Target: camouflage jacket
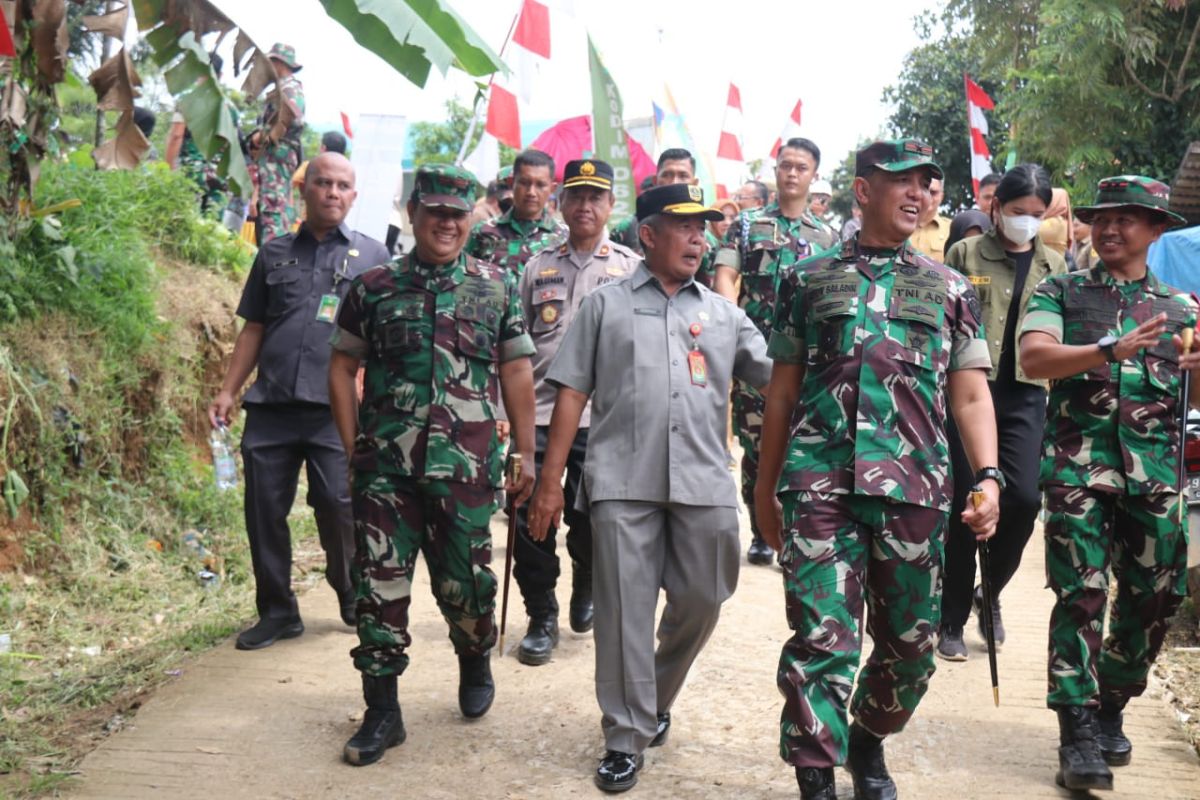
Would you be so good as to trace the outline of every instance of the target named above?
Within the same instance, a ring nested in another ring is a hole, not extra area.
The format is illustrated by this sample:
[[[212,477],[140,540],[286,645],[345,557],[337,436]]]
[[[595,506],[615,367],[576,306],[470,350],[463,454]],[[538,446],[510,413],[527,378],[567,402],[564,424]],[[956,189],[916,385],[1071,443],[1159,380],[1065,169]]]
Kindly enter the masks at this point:
[[[546,211],[539,219],[526,221],[514,219],[511,209],[499,216],[478,224],[472,229],[465,252],[478,259],[505,267],[519,277],[530,258],[543,249],[557,247],[567,239],[567,228]]]
[[[715,265],[732,268],[742,274],[738,303],[765,336],[769,335],[773,321],[776,299],[781,281],[796,264],[824,248],[813,246],[810,235],[817,231],[807,213],[797,220],[784,217],[778,204],[773,203],[765,207],[742,212],[728,230],[715,260]]]
[[[906,244],[897,251],[859,251],[857,236],[840,247],[797,264],[782,280],[768,354],[778,362],[805,365],[806,369],[779,490],[877,496],[948,511],[953,493],[945,428],[946,414],[945,384],[948,370],[991,368],[988,350],[982,331],[979,300],[965,277],[919,254]]]
[[[1102,491],[1140,495],[1178,490],[1180,372],[1178,355],[1170,337],[1186,326],[1196,325],[1197,305],[1187,294],[1160,282],[1151,272],[1141,281],[1119,282],[1100,264],[1093,268],[1050,277],[1038,286],[1028,306],[1021,332],[1043,331],[1064,344],[1091,345],[1106,335],[1124,335],[1159,312],[1168,314],[1167,329],[1157,345],[1116,364],[1106,364],[1051,383],[1040,477],[1043,484],[1093,487]]]
[[[379,473],[497,487],[501,486],[503,451],[496,434],[496,411],[499,397],[498,364],[535,352],[524,321],[513,275],[503,269],[462,255],[454,263],[438,266],[421,265],[411,253],[354,278],[339,314],[331,343],[336,348],[365,361],[365,388],[359,412],[359,429],[350,466],[359,473]]]
[[[289,76],[281,81],[280,90],[283,100],[291,108],[294,118],[280,141],[263,148],[259,161],[271,161],[289,164],[291,171],[295,170],[303,159],[300,143],[300,137],[303,130],[306,104],[302,83],[294,76]],[[258,121],[266,134],[277,122],[279,111],[268,101]]]
[[[640,258],[645,256],[638,232],[638,224],[635,217],[629,216],[610,227],[609,237],[611,241],[621,244],[633,251]],[[705,233],[706,250],[695,275],[695,280],[710,289],[713,287],[715,275],[715,257],[719,244],[715,236],[706,228]]]

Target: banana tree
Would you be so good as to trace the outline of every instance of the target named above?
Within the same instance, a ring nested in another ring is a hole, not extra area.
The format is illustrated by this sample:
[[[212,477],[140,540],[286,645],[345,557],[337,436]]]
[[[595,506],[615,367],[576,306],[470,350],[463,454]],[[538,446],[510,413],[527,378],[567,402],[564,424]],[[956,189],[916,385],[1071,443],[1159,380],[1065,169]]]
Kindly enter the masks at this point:
[[[154,59],[163,68],[168,90],[173,94],[198,148],[217,164],[218,171],[239,193],[248,193],[250,181],[227,98],[207,55],[229,36],[234,38],[234,75],[246,74],[241,90],[248,96],[257,96],[265,90],[279,91],[265,50],[209,0],[129,0],[104,15],[85,19],[88,29],[120,39],[124,33],[130,4]],[[14,211],[21,197],[30,197],[37,174],[37,164],[46,154],[54,116],[53,87],[65,74],[67,38],[65,0],[0,0],[0,12],[14,41],[15,57],[6,58],[0,49],[0,152],[10,152],[8,191],[0,199],[0,211]],[[320,0],[328,16],[344,26],[360,45],[373,52],[415,84],[423,86],[433,68],[444,74],[453,67],[479,77],[504,68],[495,52],[442,0]],[[124,47],[103,63],[89,79],[97,91],[99,108],[121,112],[114,138],[95,151],[96,163],[103,168],[129,168],[138,162],[148,146],[131,120],[139,80]]]

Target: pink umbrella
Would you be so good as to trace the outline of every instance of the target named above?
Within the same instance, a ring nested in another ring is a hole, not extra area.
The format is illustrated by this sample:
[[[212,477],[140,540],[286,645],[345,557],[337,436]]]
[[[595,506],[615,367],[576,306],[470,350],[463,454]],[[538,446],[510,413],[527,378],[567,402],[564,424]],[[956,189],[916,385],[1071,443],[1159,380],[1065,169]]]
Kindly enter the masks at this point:
[[[557,171],[556,180],[562,181],[566,162],[591,155],[593,142],[590,114],[562,120],[544,131],[534,140],[530,147],[547,153],[554,159]],[[645,178],[656,173],[656,164],[641,145],[627,134],[632,168],[636,186]]]

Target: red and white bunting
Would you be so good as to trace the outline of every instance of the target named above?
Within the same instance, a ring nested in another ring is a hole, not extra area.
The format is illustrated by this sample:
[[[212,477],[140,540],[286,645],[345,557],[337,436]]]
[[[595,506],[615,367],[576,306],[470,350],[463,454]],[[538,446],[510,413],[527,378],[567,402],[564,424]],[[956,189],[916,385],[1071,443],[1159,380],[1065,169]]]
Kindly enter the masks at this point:
[[[786,123],[780,136],[771,149],[771,158],[777,158],[779,150],[788,139],[796,137],[800,135],[802,100],[797,101]]]
[[[994,108],[994,102],[979,85],[974,82],[964,73],[965,90],[967,102],[971,160],[971,174],[974,194],[977,198],[981,179],[992,172],[991,155],[985,138],[989,132],[987,120],[983,112]]]
[[[490,86],[486,122],[483,135],[475,150],[466,157],[464,164],[485,184],[494,178],[499,169],[499,142],[518,150],[522,148],[521,128],[518,98],[526,103],[531,102],[538,76],[548,65],[551,54],[550,8],[537,0],[524,0],[514,26],[506,62],[510,68],[510,75],[495,75]]]
[[[743,113],[738,87],[730,83],[726,108],[716,155],[716,199],[728,198],[738,186],[745,168],[745,162],[742,145]]]

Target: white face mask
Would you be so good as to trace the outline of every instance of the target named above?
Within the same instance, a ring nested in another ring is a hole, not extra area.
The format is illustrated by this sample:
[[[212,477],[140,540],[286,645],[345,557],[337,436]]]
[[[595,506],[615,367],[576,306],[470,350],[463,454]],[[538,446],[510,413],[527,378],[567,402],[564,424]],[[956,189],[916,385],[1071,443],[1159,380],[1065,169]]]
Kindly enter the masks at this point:
[[[1005,238],[1017,245],[1023,245],[1029,242],[1037,235],[1042,221],[1040,218],[1029,215],[1012,216],[1000,213],[1000,228]]]

